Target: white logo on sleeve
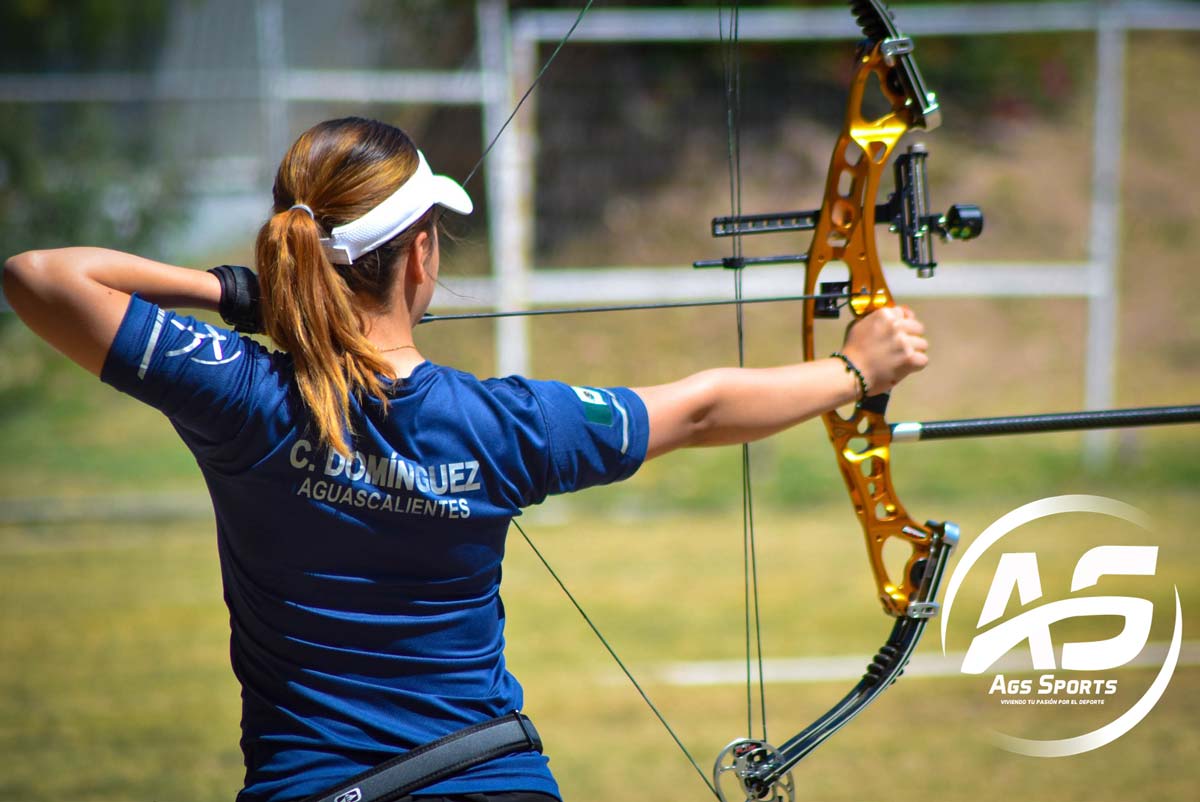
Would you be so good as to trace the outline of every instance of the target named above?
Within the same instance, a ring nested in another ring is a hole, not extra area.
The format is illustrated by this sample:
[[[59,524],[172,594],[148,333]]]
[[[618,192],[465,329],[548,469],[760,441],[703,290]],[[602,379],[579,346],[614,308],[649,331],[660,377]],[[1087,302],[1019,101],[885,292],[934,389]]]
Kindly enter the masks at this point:
[[[172,319],[171,323],[179,330],[191,334],[193,338],[191,342],[179,348],[167,352],[165,356],[169,358],[190,355],[191,361],[205,365],[221,365],[230,363],[242,355],[242,351],[239,342],[237,350],[228,355],[224,345],[229,339],[227,334],[206,323],[200,324],[205,331],[197,331],[194,325],[185,325],[176,319]]]
[[[605,397],[598,390],[586,387],[572,386],[571,388],[583,403],[593,405],[606,405]]]

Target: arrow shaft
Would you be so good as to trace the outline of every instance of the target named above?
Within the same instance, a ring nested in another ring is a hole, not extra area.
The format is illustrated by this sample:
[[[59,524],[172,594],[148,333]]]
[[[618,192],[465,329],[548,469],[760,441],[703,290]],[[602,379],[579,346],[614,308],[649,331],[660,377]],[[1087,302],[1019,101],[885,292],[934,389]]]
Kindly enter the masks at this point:
[[[936,421],[895,423],[890,426],[894,442],[904,442],[986,436],[1133,427],[1200,422],[1200,405],[1171,406],[1087,411]]]

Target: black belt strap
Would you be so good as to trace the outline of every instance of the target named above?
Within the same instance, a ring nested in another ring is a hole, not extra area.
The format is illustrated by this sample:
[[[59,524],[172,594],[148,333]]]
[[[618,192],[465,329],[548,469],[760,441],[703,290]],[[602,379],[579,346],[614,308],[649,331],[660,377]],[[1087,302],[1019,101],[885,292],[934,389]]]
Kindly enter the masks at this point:
[[[414,749],[352,778],[333,788],[309,797],[303,802],[390,802],[421,788],[498,757],[522,751],[542,751],[542,742],[530,719],[522,714],[514,713],[468,727]]]

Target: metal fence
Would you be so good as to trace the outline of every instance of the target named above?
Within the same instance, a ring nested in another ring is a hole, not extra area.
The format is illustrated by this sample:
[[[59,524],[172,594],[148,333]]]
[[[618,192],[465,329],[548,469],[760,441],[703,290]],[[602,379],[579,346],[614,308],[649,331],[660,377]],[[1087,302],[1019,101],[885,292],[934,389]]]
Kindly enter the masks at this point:
[[[577,17],[573,10],[526,10],[510,13],[505,0],[476,0],[477,58],[471,66],[449,70],[385,70],[343,63],[330,68],[301,67],[288,57],[284,27],[304,18],[300,8],[285,9],[285,0],[208,0],[204,3],[175,2],[163,64],[152,74],[0,75],[0,103],[245,102],[258,110],[251,143],[239,154],[209,154],[197,170],[224,178],[209,185],[223,207],[236,208],[262,180],[288,143],[290,110],[300,103],[453,104],[481,109],[481,143],[489,143],[535,75],[542,46],[559,42]],[[914,36],[969,36],[1046,32],[1091,32],[1095,38],[1095,105],[1092,138],[1091,198],[1087,260],[1080,263],[953,264],[934,282],[919,282],[896,270],[895,287],[901,296],[1079,297],[1088,304],[1085,404],[1096,409],[1113,405],[1116,350],[1116,276],[1119,266],[1120,192],[1126,40],[1130,30],[1200,30],[1200,7],[1192,3],[1113,0],[1100,2],[1000,3],[981,5],[905,5],[901,27]],[[595,304],[634,301],[677,301],[729,297],[729,282],[721,276],[680,267],[632,267],[597,265],[586,269],[548,270],[534,263],[536,114],[521,112],[488,157],[486,196],[489,212],[490,276],[451,282],[458,307],[521,309],[540,304]],[[595,8],[570,37],[573,43],[715,42],[719,35],[713,10]],[[788,42],[858,38],[859,32],[841,5],[828,8],[744,8],[740,13],[739,38],[747,42]],[[499,373],[526,373],[530,361],[528,321],[519,318],[496,321],[496,366]],[[746,294],[773,294],[797,284],[794,270],[760,267],[746,277]],[[1108,451],[1106,434],[1095,432],[1087,447],[1093,457]],[[249,233],[224,221],[211,223],[227,237]]]

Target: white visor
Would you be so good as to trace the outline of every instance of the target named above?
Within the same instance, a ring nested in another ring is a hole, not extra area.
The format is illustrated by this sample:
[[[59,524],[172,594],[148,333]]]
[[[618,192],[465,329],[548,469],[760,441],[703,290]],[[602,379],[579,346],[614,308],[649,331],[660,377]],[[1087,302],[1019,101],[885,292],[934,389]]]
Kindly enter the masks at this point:
[[[417,221],[434,205],[440,205],[460,214],[470,214],[474,205],[463,188],[450,177],[433,174],[423,154],[418,151],[419,163],[414,174],[389,197],[357,220],[334,228],[328,238],[322,238],[321,243],[330,261],[336,264],[349,265],[361,256],[383,245]]]

